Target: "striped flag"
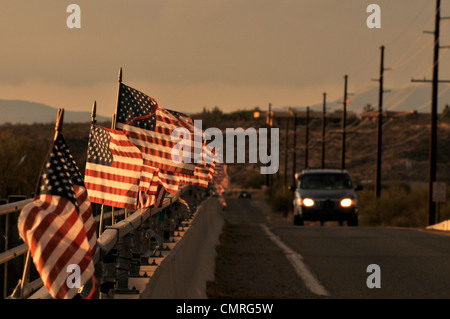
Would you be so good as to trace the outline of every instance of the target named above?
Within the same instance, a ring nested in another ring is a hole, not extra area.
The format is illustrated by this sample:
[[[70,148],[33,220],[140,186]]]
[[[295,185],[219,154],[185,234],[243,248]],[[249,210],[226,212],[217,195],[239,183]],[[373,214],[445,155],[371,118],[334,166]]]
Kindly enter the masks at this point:
[[[180,175],[180,183],[191,185],[199,186],[207,188],[209,183],[210,182],[212,178],[211,171],[211,167],[214,167],[214,162],[213,164],[206,166],[206,165],[202,167],[198,166],[195,168],[194,175]]]
[[[145,165],[166,171],[187,174],[193,174],[195,165],[192,161],[182,160],[183,155],[180,149],[179,155],[172,152],[179,146],[178,142],[182,139],[172,139],[172,132],[178,128],[186,128],[191,134],[193,140],[193,134],[192,127],[185,121],[181,120],[170,112],[160,107],[154,99],[141,92],[121,83],[119,90],[119,96],[116,128],[122,130],[128,135],[130,139],[142,152]]]
[[[141,179],[141,175],[152,174],[143,169],[143,161],[141,152],[128,138],[124,132],[105,128],[95,125],[91,125],[88,148],[85,175],[85,181],[89,194],[90,200],[95,203],[102,204],[114,207],[135,209],[137,206],[137,202]]]
[[[174,186],[166,185],[163,183],[167,183],[164,178],[164,174],[159,171],[159,169],[151,168],[153,176],[148,186],[142,187],[140,188],[139,207],[141,208],[150,207],[154,207],[158,208],[162,206],[164,199],[168,193],[165,187],[169,188],[174,188],[178,189],[178,185]]]
[[[194,125],[194,120],[189,116],[184,113],[172,110],[166,108],[166,110],[178,118],[182,120],[188,124],[190,125]]]
[[[73,266],[79,267],[79,282],[81,286],[85,283],[94,275],[94,266],[92,257],[95,252],[97,239],[92,214],[91,205],[81,175],[66,143],[61,133],[58,133],[44,163],[36,190],[34,201],[24,207],[21,212],[18,221],[18,228],[20,236],[28,246],[35,265],[45,286],[54,299],[72,299],[78,291],[77,287],[70,284]]]

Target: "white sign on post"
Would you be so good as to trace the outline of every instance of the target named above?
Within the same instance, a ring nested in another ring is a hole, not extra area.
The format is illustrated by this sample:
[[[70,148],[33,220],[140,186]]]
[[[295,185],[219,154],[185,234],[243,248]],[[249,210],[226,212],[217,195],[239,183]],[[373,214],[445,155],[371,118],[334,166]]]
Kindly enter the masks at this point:
[[[446,202],[446,183],[444,182],[433,182],[432,194],[432,198],[433,202],[437,202],[444,203]]]

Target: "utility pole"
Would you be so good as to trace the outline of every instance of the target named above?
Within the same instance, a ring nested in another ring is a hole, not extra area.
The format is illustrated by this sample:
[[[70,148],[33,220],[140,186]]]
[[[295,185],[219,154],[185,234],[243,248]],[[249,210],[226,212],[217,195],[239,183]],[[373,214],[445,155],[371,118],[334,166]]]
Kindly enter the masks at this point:
[[[431,225],[435,223],[436,209],[436,205],[433,199],[433,184],[436,180],[437,149],[437,118],[438,96],[438,83],[441,82],[450,83],[450,80],[439,80],[438,76],[439,64],[439,48],[445,48],[439,45],[440,31],[440,19],[449,19],[450,17],[441,18],[440,13],[440,0],[436,0],[435,21],[435,31],[424,31],[424,33],[429,33],[434,34],[433,63],[433,76],[432,80],[422,79],[424,80],[410,80],[413,82],[427,82],[432,83],[431,115],[431,127],[429,147],[429,176],[428,199],[428,224]]]
[[[284,149],[284,168],[283,181],[283,185],[286,185],[287,181],[287,173],[288,155],[288,144],[289,126],[289,118],[286,118],[285,138]]]
[[[309,156],[308,152],[309,146],[308,148],[309,138],[309,105],[306,110],[306,125],[305,130],[306,128],[305,139],[305,169],[307,169],[309,165],[308,162],[309,158],[307,157]]]
[[[269,102],[269,111],[266,117],[266,126],[268,133],[268,138],[267,142],[268,146],[268,152],[270,155],[270,148],[269,150],[270,144],[270,117],[271,105]],[[266,174],[265,177],[265,184],[268,188],[270,185],[270,174]]]
[[[295,111],[293,111],[293,157],[292,161],[293,165],[292,170],[292,185],[295,186],[296,184],[295,178],[296,168],[296,144],[297,126],[297,117]]]
[[[343,113],[342,118],[342,136],[341,157],[341,169],[345,169],[345,154],[346,148],[345,150],[346,142],[346,120],[347,102],[347,98],[348,92],[347,94],[348,75],[345,75],[344,78],[345,81],[344,90]]]
[[[321,159],[321,165],[322,169],[325,168],[325,137],[326,117],[326,93],[323,93],[323,104],[322,123],[322,132]]]
[[[389,69],[384,69],[384,52],[385,46],[380,47],[381,52],[380,69],[380,77],[376,80],[379,81],[379,103],[378,108],[377,131],[377,153],[376,157],[375,178],[375,197],[379,199],[381,192],[381,173],[382,151],[382,124],[383,118],[382,114],[383,110],[383,93],[388,91],[383,90],[384,82],[384,71]]]
[[[268,108],[269,109],[267,119],[266,118],[268,129],[268,140],[267,140],[269,152],[267,153],[271,154],[271,134],[272,122],[271,103],[269,103]],[[272,189],[273,179],[273,174],[267,174],[266,177],[266,182],[270,189],[271,187]]]

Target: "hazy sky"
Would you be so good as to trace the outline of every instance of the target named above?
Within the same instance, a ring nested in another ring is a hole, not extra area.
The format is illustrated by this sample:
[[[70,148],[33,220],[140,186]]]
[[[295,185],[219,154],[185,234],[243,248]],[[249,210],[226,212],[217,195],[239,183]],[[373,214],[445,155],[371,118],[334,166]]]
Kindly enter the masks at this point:
[[[20,99],[38,102],[73,111],[79,110],[90,111],[93,101],[97,101],[99,114],[110,116],[114,113],[117,95],[117,76],[119,68],[123,67],[123,82],[155,98],[161,106],[186,112],[200,111],[204,107],[211,108],[217,105],[226,112],[258,106],[265,109],[270,101],[274,107],[311,105],[322,101],[322,93],[327,91],[327,100],[342,99],[345,73],[349,76],[348,92],[356,94],[378,84],[370,79],[378,77],[381,44],[386,46],[385,66],[393,69],[386,73],[385,88],[399,88],[412,85],[430,85],[410,83],[411,78],[431,77],[432,49],[433,36],[421,31],[434,29],[435,1],[427,0],[172,0],[94,0],[39,0],[0,0],[0,33],[1,37],[0,99]],[[77,3],[81,9],[81,29],[69,29],[66,24],[67,5]],[[369,29],[365,23],[369,14],[365,11],[371,2],[381,6],[381,29]],[[447,50],[441,50],[440,78],[450,79],[450,65]],[[450,44],[449,20],[441,20],[441,46]],[[443,1],[442,16],[450,15],[450,4]]]

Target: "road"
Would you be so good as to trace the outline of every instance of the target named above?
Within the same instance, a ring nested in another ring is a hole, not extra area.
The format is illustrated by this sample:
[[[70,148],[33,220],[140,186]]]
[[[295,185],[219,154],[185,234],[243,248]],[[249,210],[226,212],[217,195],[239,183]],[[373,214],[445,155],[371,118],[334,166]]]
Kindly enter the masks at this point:
[[[245,199],[227,198],[228,207],[224,213],[226,221],[216,264],[216,281],[208,287],[211,298],[265,298],[340,299],[450,299],[450,236],[417,229],[412,229],[381,227],[356,227],[340,226],[336,224],[293,226],[290,220],[271,211],[262,198]],[[379,268],[369,268],[369,264]]]

